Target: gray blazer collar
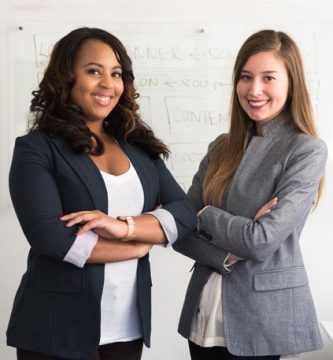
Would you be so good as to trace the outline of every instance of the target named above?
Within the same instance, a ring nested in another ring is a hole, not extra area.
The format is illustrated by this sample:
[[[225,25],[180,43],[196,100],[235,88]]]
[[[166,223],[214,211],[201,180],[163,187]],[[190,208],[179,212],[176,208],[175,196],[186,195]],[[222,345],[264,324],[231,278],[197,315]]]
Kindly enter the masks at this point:
[[[291,114],[289,108],[287,108],[278,115],[278,116],[264,124],[262,128],[262,136],[267,137],[277,137],[289,132],[291,128],[294,128],[294,124],[292,120]]]

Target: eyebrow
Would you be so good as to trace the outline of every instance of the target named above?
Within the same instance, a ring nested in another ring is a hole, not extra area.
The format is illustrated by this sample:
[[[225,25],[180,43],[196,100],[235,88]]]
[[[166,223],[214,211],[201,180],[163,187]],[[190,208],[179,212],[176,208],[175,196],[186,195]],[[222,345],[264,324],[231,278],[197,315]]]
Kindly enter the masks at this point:
[[[96,66],[101,68],[105,67],[102,64],[93,62],[91,62],[86,64],[85,63],[84,67],[92,66]],[[122,70],[122,69],[121,65],[117,65],[112,68],[114,69],[118,69]]]
[[[267,71],[263,71],[262,74],[267,74],[276,73],[279,71],[273,70],[269,70]],[[253,74],[249,71],[244,69],[240,71],[242,72],[240,73],[246,73]]]

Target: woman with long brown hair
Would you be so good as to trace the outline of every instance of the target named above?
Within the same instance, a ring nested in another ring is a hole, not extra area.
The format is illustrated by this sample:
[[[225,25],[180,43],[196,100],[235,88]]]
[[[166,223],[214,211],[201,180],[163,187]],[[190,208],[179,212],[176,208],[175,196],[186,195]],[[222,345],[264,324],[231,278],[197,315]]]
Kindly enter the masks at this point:
[[[188,289],[179,324],[179,332],[188,339],[192,359],[279,359],[281,355],[297,353],[319,349],[322,345],[317,319],[302,258],[299,238],[308,214],[317,202],[321,193],[327,152],[324,142],[318,138],[313,118],[310,99],[307,91],[301,55],[295,42],[286,33],[270,30],[262,30],[250,36],[239,50],[234,67],[230,132],[220,136],[212,143],[195,176],[189,192],[198,212],[197,232],[178,241],[173,245],[176,250],[196,260],[195,267]]]
[[[70,359],[92,360],[113,359],[137,360],[141,358],[143,343],[150,347],[151,313],[149,251],[154,244],[170,244],[195,228],[196,218],[191,202],[168,171],[161,157],[169,155],[167,147],[139,117],[131,62],[122,43],[110,33],[97,28],[81,28],[72,31],[56,43],[38,90],[33,92],[31,107],[33,118],[28,135],[17,138],[10,173],[10,191],[14,207],[24,233],[31,247],[28,258],[28,266],[16,295],[7,333],[7,344],[17,348],[17,358],[21,360]]]

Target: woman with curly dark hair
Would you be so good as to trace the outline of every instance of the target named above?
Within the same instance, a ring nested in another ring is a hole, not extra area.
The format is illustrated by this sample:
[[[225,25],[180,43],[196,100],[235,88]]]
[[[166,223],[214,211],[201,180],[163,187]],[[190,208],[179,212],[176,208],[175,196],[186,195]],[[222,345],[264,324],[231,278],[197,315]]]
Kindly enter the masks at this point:
[[[8,345],[17,347],[17,359],[141,359],[143,342],[150,347],[151,313],[149,251],[154,244],[170,244],[194,229],[196,217],[190,201],[173,178],[160,157],[168,155],[168,148],[139,117],[131,62],[122,43],[107,31],[94,28],[80,28],[69,33],[56,44],[38,90],[33,92],[31,106],[32,118],[28,135],[17,138],[10,173],[10,191],[15,210],[23,231],[31,247],[28,259],[28,267],[17,293],[7,332]]]

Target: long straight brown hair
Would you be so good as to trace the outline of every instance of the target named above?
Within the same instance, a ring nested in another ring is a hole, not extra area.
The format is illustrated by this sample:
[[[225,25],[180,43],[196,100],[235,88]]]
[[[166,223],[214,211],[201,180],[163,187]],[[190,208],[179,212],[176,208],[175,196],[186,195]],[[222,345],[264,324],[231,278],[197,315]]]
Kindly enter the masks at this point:
[[[296,44],[290,36],[283,32],[271,30],[262,30],[251,35],[244,43],[238,52],[233,71],[233,90],[231,100],[231,117],[229,133],[224,136],[217,145],[216,157],[211,161],[206,172],[203,184],[203,197],[205,205],[210,205],[219,206],[227,192],[230,183],[243,155],[245,142],[254,124],[254,123],[243,110],[239,102],[236,90],[237,84],[240,78],[241,72],[248,59],[253,55],[262,52],[273,51],[284,60],[287,70],[289,78],[289,97],[287,100],[290,108],[292,120],[299,131],[315,138],[318,137],[317,131],[314,123],[312,107],[306,85],[303,64],[300,52]],[[323,178],[319,185],[317,201],[319,199],[323,186]]]

